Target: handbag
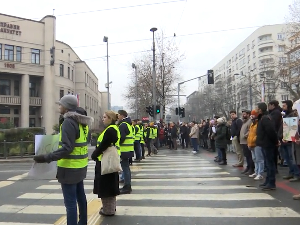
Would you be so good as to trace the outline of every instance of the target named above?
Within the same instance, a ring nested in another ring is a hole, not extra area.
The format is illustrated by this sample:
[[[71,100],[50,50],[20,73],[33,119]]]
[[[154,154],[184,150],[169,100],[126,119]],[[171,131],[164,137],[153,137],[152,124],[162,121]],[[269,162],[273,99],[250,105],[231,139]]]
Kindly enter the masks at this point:
[[[123,171],[122,170],[120,163],[120,156],[118,155],[117,148],[114,146],[109,146],[103,153],[103,155],[101,161],[101,175],[109,174],[111,173]]]

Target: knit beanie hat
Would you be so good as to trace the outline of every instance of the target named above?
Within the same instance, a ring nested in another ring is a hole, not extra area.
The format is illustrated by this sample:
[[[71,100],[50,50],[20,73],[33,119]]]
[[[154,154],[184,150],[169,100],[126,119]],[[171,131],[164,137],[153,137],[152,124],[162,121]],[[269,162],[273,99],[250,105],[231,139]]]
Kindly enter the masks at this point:
[[[267,110],[267,106],[266,103],[262,102],[257,104],[258,108],[259,109],[260,109],[264,112],[268,111]]]
[[[257,111],[256,110],[252,110],[251,113],[251,115],[254,115],[256,117],[259,115]]]
[[[65,109],[70,110],[76,110],[76,109],[78,105],[78,100],[76,96],[74,95],[64,95],[57,103],[64,107]]]
[[[218,118],[217,121],[219,123],[224,123],[224,120],[222,118]]]

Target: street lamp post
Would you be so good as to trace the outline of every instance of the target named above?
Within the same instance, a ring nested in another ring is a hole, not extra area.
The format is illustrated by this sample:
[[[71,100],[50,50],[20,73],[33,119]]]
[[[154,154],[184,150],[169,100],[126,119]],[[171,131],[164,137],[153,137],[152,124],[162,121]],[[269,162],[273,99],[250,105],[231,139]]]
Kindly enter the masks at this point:
[[[156,116],[156,78],[155,61],[155,45],[154,32],[157,31],[157,28],[154,27],[149,30],[153,33],[153,65],[152,78],[153,80],[152,84],[153,82],[152,86],[153,85],[152,90],[153,94],[152,92],[153,97],[152,101],[153,107],[153,119],[155,122]]]
[[[136,96],[135,100],[136,114],[136,120],[138,117],[138,85],[137,72],[137,68],[135,64],[133,62],[132,64],[132,68],[135,69],[135,84],[136,94],[135,92]]]
[[[249,97],[250,109],[252,111],[253,104],[252,99],[252,87],[251,76],[249,75]],[[240,75],[245,77],[247,76],[242,73],[240,74],[237,73],[233,75],[238,76]],[[249,73],[250,74],[250,72],[252,72],[254,71],[252,70],[251,69]]]
[[[109,78],[109,61],[108,57],[109,59],[108,53],[108,37],[104,36],[103,41],[104,42],[106,42],[107,44],[107,57],[106,55],[107,59],[107,96],[108,96],[107,98],[108,110],[110,110],[110,98],[109,94],[110,96],[109,87],[109,83],[110,85]]]

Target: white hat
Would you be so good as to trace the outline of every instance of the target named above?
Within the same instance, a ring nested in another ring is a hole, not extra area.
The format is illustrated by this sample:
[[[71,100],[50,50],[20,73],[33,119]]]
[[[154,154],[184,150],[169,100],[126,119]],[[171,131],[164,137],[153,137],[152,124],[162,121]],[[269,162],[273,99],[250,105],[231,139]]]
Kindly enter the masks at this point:
[[[224,123],[224,122],[223,118],[218,118],[217,121],[219,123]]]

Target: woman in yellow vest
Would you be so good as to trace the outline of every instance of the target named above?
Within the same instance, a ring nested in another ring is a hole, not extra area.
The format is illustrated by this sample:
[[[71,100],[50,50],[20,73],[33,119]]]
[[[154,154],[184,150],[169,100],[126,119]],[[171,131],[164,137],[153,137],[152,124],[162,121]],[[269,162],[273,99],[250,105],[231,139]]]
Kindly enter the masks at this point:
[[[118,128],[115,124],[117,120],[117,114],[112,111],[106,111],[103,116],[103,122],[106,127],[104,131],[101,134],[98,139],[96,148],[91,157],[95,162],[96,160],[95,173],[94,186],[93,193],[98,195],[99,198],[101,198],[102,204],[103,206],[98,214],[105,216],[114,216],[116,209],[116,196],[119,195],[119,177],[118,172],[113,173],[104,175],[101,175],[101,161],[103,152],[109,147],[113,145],[117,147],[119,155],[120,144],[119,146],[120,137],[120,133]]]

